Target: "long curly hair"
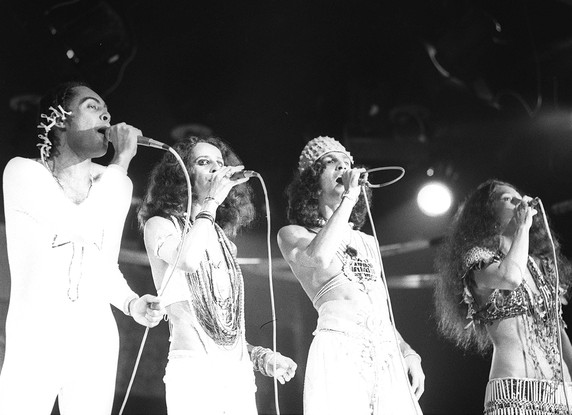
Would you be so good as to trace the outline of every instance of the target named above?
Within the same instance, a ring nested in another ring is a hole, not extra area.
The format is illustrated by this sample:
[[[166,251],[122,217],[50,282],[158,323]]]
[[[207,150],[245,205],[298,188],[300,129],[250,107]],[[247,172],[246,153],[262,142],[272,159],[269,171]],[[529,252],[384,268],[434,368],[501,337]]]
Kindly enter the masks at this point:
[[[153,169],[149,178],[146,194],[138,212],[138,219],[141,230],[148,219],[154,216],[169,218],[174,215],[182,225],[187,204],[187,185],[179,163],[171,153],[167,152],[162,159]],[[234,237],[240,229],[249,225],[255,218],[255,211],[252,199],[252,189],[248,183],[243,183],[232,188],[224,202],[217,208],[216,222],[224,231],[227,236]],[[229,144],[217,137],[200,137],[192,136],[181,140],[172,147],[179,154],[189,171],[192,184],[191,154],[194,147],[199,143],[208,143],[218,148],[221,152],[225,165],[232,166],[243,164]]]
[[[38,112],[38,124],[46,121],[40,116],[43,114],[50,114],[51,112],[49,108],[52,107],[57,108],[60,104],[64,110],[69,111],[70,109],[69,105],[73,99],[77,94],[76,88],[84,86],[90,88],[90,87],[87,83],[79,81],[69,81],[57,85],[47,91],[40,101]],[[52,128],[47,135],[52,144],[52,149],[49,156],[51,158],[58,155],[59,138],[56,134],[57,129]]]
[[[484,354],[490,351],[492,344],[487,334],[485,326],[476,322],[471,329],[466,329],[468,307],[463,300],[464,285],[462,277],[466,270],[464,266],[464,257],[470,249],[477,246],[497,252],[500,241],[500,224],[494,211],[493,204],[498,197],[497,188],[503,185],[519,190],[511,184],[493,179],[481,184],[465,199],[455,216],[444,241],[437,253],[435,264],[439,276],[434,293],[434,299],[439,331],[447,338],[464,350]],[[530,231],[529,254],[534,257],[552,256],[552,249],[541,213],[534,216]],[[571,267],[569,261],[561,254],[559,243],[553,235],[556,250],[561,286],[569,286],[571,279]]]
[[[318,160],[300,173],[297,171],[286,190],[286,195],[288,200],[287,217],[290,223],[306,227],[319,227],[323,226],[324,220],[319,211],[319,195],[321,191],[320,178],[326,167],[322,161]],[[359,198],[352,211],[349,219],[354,225],[354,229],[360,230],[365,222],[367,213],[367,207],[363,192],[360,192]],[[366,186],[366,195],[371,206],[371,189]]]

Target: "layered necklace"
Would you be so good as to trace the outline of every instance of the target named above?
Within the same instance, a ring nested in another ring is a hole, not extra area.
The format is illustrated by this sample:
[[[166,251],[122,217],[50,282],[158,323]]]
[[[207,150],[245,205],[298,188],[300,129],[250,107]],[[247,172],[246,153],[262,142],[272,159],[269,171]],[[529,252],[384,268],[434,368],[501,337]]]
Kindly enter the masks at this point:
[[[186,279],[191,293],[192,301],[199,324],[218,346],[233,347],[243,332],[244,322],[244,287],[242,274],[236,258],[231,252],[231,244],[221,228],[215,223],[215,228],[224,259],[217,264],[213,262],[207,250],[205,250],[204,257],[196,271],[192,273],[186,273]],[[229,278],[230,289],[227,296],[218,289],[214,278]]]

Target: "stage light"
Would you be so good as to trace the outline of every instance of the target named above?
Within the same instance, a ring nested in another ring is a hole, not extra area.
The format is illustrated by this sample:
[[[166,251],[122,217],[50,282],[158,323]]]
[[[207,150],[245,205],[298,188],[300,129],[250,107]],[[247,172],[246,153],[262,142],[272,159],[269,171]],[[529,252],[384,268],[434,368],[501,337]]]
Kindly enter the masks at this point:
[[[445,214],[451,207],[453,200],[452,192],[450,190],[446,185],[440,182],[433,181],[426,184],[419,190],[417,197],[417,202],[421,211],[428,216],[434,217]]]

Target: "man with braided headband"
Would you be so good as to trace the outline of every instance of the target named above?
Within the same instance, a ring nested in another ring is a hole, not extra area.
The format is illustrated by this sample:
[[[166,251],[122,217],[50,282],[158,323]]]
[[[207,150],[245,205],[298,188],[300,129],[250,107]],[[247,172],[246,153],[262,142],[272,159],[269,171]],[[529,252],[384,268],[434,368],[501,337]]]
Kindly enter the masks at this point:
[[[289,200],[288,217],[291,224],[281,229],[278,234],[278,242],[283,255],[318,312],[317,328],[309,353],[304,386],[304,415],[329,414],[421,414],[417,401],[424,389],[424,376],[419,357],[397,332],[390,319],[386,291],[380,276],[381,272],[375,238],[359,231],[365,220],[365,200],[360,191],[359,179],[364,169],[352,168],[353,158],[340,143],[329,137],[317,137],[306,145],[300,157],[297,173],[287,191]],[[370,197],[371,193],[368,188],[365,193]]]
[[[119,344],[117,327],[110,307],[111,303],[140,324],[151,327],[158,324],[163,314],[158,297],[146,295],[141,298],[130,289],[118,268],[118,256],[124,222],[131,200],[132,184],[126,174],[131,160],[135,156],[139,130],[123,123],[111,127],[109,114],[103,98],[82,83],[66,83],[55,88],[42,99],[40,106],[40,159],[13,158],[5,167],[3,182],[8,253],[11,275],[11,294],[6,326],[6,355],[0,377],[0,414],[50,414],[57,398],[61,415],[110,415],[113,403]],[[116,153],[108,167],[90,161],[107,153],[109,141],[113,144]]]

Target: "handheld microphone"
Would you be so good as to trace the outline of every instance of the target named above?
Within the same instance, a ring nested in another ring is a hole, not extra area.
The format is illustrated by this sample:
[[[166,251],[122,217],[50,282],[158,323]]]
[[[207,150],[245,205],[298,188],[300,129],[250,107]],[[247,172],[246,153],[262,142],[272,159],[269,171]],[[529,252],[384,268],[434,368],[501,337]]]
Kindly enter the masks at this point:
[[[525,202],[528,206],[532,208],[536,208],[539,204],[540,203],[540,199],[537,197],[534,198],[527,202]],[[524,201],[520,198],[514,197],[510,200],[513,205],[517,205]]]
[[[137,145],[165,150],[169,150],[170,146],[167,145],[159,141],[147,137],[141,136],[137,136]],[[98,130],[98,131],[103,133],[109,142],[109,127],[105,127]]]
[[[364,186],[371,187],[370,183],[364,178],[362,177],[361,176],[358,180],[358,185],[360,186]],[[342,184],[343,184],[342,178],[340,176],[337,180],[336,178],[337,183]],[[366,173],[362,173],[362,175],[364,174]]]
[[[238,180],[244,178],[248,178],[253,177],[258,175],[258,173],[254,171],[250,170],[244,170],[237,172],[234,173],[230,176],[230,180]]]
[[[171,147],[159,141],[146,137],[142,136],[138,136],[137,139],[137,145],[143,146],[160,149],[165,150],[167,150]]]

